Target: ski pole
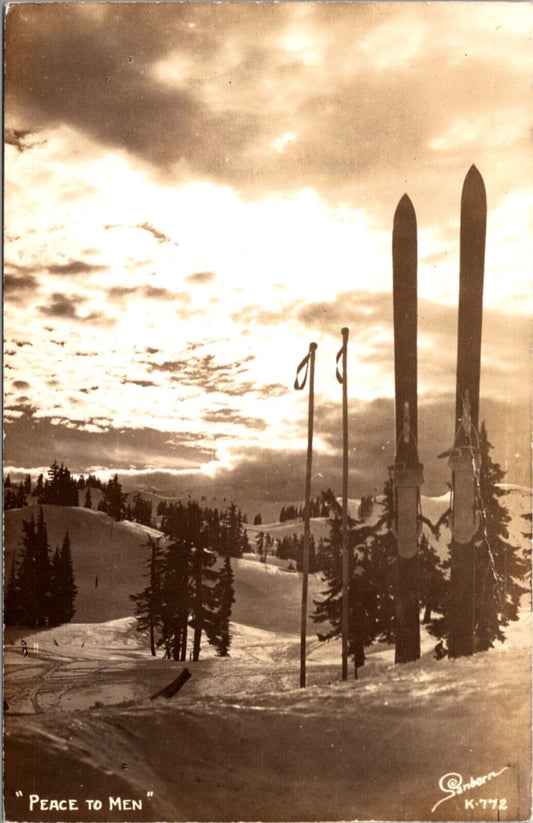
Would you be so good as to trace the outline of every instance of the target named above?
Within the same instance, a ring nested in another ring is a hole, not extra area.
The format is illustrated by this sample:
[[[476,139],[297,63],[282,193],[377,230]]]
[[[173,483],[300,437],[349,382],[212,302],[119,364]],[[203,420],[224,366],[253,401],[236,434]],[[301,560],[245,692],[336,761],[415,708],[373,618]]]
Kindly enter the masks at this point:
[[[306,684],[306,629],[309,562],[310,526],[310,502],[311,482],[314,404],[314,376],[316,343],[312,342],[309,347],[309,351],[298,367],[294,386],[295,390],[302,390],[305,386],[309,373],[308,425],[308,438],[306,468],[304,521],[304,536],[302,578],[301,625],[300,663],[300,688],[305,688]],[[306,370],[300,383],[299,374],[304,367]]]
[[[336,362],[336,376],[338,381],[342,386],[343,432],[343,474],[342,497],[342,681],[348,680],[348,637],[349,615],[349,568],[348,545],[348,450],[349,446],[348,437],[347,367],[347,350],[349,331],[348,327],[343,327],[341,331],[343,339],[343,344],[337,355]],[[339,373],[339,359],[342,359],[342,373]]]

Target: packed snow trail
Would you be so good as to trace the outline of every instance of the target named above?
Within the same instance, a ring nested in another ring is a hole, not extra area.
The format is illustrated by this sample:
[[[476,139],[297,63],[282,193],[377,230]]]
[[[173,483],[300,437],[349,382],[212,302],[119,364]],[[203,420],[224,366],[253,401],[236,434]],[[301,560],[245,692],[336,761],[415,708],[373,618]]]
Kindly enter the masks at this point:
[[[401,666],[392,665],[393,649],[385,648],[370,656],[359,680],[340,681],[340,644],[309,644],[309,688],[298,689],[298,638],[235,625],[234,656],[223,660],[207,656],[197,664],[186,663],[194,676],[174,699],[150,701],[148,696],[172,680],[184,665],[151,657],[132,634],[132,619],[84,627],[85,639],[80,638],[80,625],[39,633],[37,642],[26,634],[30,655],[25,659],[17,642],[6,647],[6,750],[5,799],[7,820],[99,821],[104,820],[228,821],[237,820],[516,820],[529,818],[530,740],[530,614],[510,629],[510,644],[469,659],[434,661],[429,640],[422,660]],[[460,796],[448,797],[438,785],[442,777],[456,772],[465,782],[503,770],[487,790],[477,788]],[[80,810],[60,815],[28,808],[30,793],[43,798],[74,798]],[[141,810],[108,809],[109,797],[142,802]],[[499,797],[507,808],[492,810],[464,803]],[[102,811],[89,813],[84,801],[100,799]],[[33,690],[33,703],[25,698]]]

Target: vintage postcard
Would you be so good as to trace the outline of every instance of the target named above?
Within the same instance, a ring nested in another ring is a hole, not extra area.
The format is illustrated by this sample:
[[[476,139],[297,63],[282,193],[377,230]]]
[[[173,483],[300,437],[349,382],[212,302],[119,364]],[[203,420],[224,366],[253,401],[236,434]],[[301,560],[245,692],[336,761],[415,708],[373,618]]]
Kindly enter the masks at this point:
[[[5,821],[88,823],[148,821],[490,821],[531,819],[531,255],[533,166],[531,101],[533,8],[530,2],[18,2],[4,3],[4,457],[3,811]]]

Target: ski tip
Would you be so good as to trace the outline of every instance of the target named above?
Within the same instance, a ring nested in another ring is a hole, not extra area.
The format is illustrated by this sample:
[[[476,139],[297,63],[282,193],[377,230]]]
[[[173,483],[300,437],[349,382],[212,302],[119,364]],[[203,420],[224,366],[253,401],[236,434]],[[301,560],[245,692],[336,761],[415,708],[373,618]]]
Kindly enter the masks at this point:
[[[473,189],[478,190],[484,194],[485,194],[485,187],[482,175],[481,174],[475,164],[472,164],[465,178],[463,188],[467,187]]]
[[[416,221],[416,216],[413,204],[409,196],[405,193],[399,201],[395,212],[394,219],[410,219]]]

